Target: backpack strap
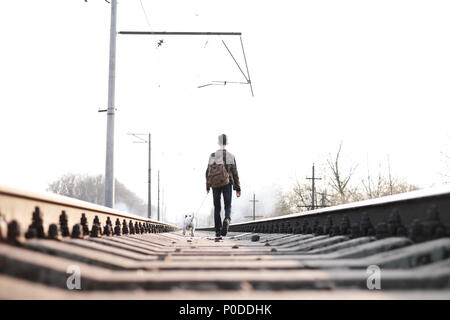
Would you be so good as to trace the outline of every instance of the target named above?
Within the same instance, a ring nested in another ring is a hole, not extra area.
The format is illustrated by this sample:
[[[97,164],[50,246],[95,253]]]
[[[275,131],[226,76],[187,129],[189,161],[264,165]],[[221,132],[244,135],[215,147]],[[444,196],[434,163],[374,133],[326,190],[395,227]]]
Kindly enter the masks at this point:
[[[224,148],[223,153],[223,159],[225,168],[228,174],[230,174],[228,170],[228,167],[226,165],[226,151]]]
[[[224,148],[224,156],[223,154],[224,161],[224,165],[227,173],[229,174],[230,178],[230,183],[233,183],[232,180],[233,182],[232,178],[233,180],[232,174],[228,169],[226,162],[226,151]]]

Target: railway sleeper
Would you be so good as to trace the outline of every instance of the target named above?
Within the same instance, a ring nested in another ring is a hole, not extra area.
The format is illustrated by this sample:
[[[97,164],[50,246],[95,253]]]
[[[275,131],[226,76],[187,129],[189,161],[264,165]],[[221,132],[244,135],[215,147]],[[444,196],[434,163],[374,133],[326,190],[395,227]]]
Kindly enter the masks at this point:
[[[320,270],[260,270],[256,272],[252,270],[241,270],[237,272],[220,270],[180,270],[176,272],[170,271],[143,271],[139,273],[126,271],[114,271],[81,263],[77,264],[82,271],[81,284],[83,290],[163,290],[176,289],[203,290],[207,288],[214,288],[220,290],[237,290],[249,287],[254,290],[272,290],[359,288],[367,288],[367,274],[365,269],[357,270],[342,269]],[[0,245],[0,264],[2,273],[19,278],[61,288],[66,288],[68,266],[74,264],[73,260],[50,256],[20,248],[13,250],[8,250],[5,245]],[[447,261],[444,266],[440,260],[434,267],[432,262],[425,270],[420,268],[405,270],[382,270],[381,285],[382,289],[448,288],[450,284],[450,272]]]

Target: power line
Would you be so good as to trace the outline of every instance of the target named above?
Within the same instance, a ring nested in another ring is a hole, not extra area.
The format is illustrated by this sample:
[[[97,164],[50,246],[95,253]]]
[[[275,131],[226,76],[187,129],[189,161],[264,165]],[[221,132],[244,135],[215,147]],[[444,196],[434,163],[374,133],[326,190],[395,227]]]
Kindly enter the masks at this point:
[[[160,171],[158,168],[158,198],[157,213],[157,217],[158,221],[162,221],[160,219]]]
[[[142,0],[139,0],[142,10],[146,20],[147,24],[149,27],[150,30],[151,28],[151,27],[148,16],[142,2]]]
[[[250,86],[250,88],[252,96],[254,96],[252,85],[250,77],[249,70],[247,62],[243,45],[242,37],[240,35],[240,41],[246,69],[247,73],[248,74],[245,74],[240,65],[227,45],[223,39],[222,42],[224,46],[233,60],[245,79],[246,80],[245,82],[227,81],[213,81],[210,83],[198,86],[198,88],[201,88],[214,85],[226,85],[227,83],[240,84],[246,84]]]
[[[227,51],[230,55],[239,70],[243,76],[246,82],[226,81],[220,81],[212,82],[198,86],[200,88],[216,85],[225,85],[228,83],[241,84],[245,84],[249,85],[252,96],[254,95],[252,84],[250,77],[249,70],[243,44],[242,36],[242,32],[201,32],[179,31],[119,31],[118,34],[125,35],[150,35],[173,36],[239,36],[242,52],[244,58],[245,66],[247,72],[246,74],[223,39],[222,42]],[[162,43],[162,39],[158,44],[157,49]]]
[[[247,74],[248,81],[247,81],[250,86],[250,88],[252,96],[254,96],[253,88],[252,85],[249,70],[247,61],[244,49],[243,41],[242,40],[242,35],[240,38],[241,46],[245,63]]]
[[[236,65],[239,69],[242,74],[247,82],[249,81],[247,77],[233,55],[226,44],[224,40],[222,40],[223,45],[224,45],[228,52],[230,54]]]
[[[239,32],[180,32],[160,31],[119,31],[118,34],[129,35],[172,35],[176,36],[191,35],[203,35],[210,36],[214,35],[225,36],[239,36],[242,34]]]

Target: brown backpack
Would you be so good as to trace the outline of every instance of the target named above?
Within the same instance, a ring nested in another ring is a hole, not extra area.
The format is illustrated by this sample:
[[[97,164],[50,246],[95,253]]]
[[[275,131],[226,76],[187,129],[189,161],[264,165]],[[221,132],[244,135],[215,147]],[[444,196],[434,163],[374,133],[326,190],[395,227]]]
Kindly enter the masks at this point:
[[[230,182],[230,176],[226,168],[226,151],[224,150],[223,160],[224,164],[218,164],[215,162],[209,166],[208,172],[207,179],[208,184],[213,188],[217,188],[222,187],[229,184]]]

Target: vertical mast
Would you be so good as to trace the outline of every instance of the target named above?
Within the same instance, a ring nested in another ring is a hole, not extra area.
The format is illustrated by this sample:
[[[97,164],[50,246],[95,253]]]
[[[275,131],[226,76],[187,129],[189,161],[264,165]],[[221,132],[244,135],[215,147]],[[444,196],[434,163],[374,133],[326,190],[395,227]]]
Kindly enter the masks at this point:
[[[255,197],[255,193],[253,193],[253,220],[255,220],[255,205],[256,201]]]
[[[316,180],[315,175],[315,167],[313,162],[312,171],[312,210],[316,209],[315,208],[315,178]]]
[[[110,39],[109,71],[108,88],[108,97],[107,120],[107,136],[106,155],[105,178],[105,206],[113,208],[114,204],[114,131],[115,101],[115,76],[116,54],[116,31],[117,9],[117,0],[111,0],[111,16]]]
[[[160,220],[160,172],[158,169],[158,197],[157,214],[157,218],[159,222]]]
[[[149,157],[148,162],[148,218],[151,219],[151,177],[151,134],[149,134],[148,137],[149,140],[148,141],[149,146],[148,157]]]

